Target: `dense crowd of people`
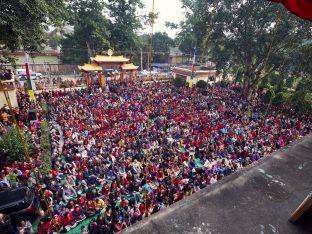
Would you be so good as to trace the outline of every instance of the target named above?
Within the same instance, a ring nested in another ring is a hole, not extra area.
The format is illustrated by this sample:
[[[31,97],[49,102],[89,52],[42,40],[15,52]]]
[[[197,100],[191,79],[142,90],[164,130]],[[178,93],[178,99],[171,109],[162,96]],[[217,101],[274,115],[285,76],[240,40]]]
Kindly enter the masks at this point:
[[[242,98],[238,87],[216,85],[208,90],[207,96],[195,89],[191,92],[186,88],[176,88],[167,82],[151,84],[149,104],[147,85],[142,83],[110,85],[109,90],[104,90],[96,86],[89,89],[47,92],[40,95],[48,102],[52,151],[52,169],[49,175],[39,176],[48,204],[38,194],[38,210],[43,214],[50,210],[54,218],[41,218],[38,227],[38,233],[65,232],[74,228],[85,219],[92,218],[87,226],[81,225],[80,233],[116,233],[131,225],[188,196],[234,172],[264,157],[311,132],[312,116],[298,116],[290,110],[286,115],[276,108],[264,115],[266,108],[259,99],[255,100],[252,109],[253,113],[249,115],[250,104]],[[21,171],[23,179],[27,181],[27,186],[36,186],[31,173],[25,176],[25,171],[29,171],[29,162],[17,163],[15,170]],[[40,167],[40,152],[37,163]],[[3,171],[2,182],[7,172]],[[42,117],[39,111],[38,120]]]

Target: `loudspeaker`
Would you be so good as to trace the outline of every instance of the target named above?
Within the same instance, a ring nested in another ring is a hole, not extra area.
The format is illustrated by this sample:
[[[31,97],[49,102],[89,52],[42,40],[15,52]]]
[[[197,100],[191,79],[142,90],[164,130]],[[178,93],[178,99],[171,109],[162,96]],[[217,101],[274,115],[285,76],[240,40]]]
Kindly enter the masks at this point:
[[[36,121],[37,120],[36,115],[36,111],[34,108],[33,110],[29,110],[29,121]]]

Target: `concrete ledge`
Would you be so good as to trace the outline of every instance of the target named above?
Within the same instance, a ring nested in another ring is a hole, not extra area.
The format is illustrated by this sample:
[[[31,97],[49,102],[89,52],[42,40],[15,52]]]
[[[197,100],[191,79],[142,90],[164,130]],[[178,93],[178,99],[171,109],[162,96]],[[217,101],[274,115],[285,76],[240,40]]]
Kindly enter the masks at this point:
[[[229,176],[222,180],[179,202],[124,230],[123,233],[213,233],[243,234],[256,233],[262,234],[273,233],[289,234],[292,233],[312,233],[312,218],[306,218],[297,224],[291,224],[288,220],[291,214],[300,204],[312,189],[312,134],[281,150],[274,153],[270,156],[262,159],[236,173]]]

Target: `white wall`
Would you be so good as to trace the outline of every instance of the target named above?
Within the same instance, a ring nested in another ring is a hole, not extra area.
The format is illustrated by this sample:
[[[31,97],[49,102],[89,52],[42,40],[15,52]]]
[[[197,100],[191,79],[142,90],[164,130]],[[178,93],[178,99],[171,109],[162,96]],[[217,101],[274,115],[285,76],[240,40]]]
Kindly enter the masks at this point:
[[[17,97],[16,94],[16,90],[12,90],[14,91],[8,91],[9,93],[10,101],[13,107],[18,107]],[[3,91],[0,91],[0,108],[1,108],[6,104],[7,106],[7,102]]]

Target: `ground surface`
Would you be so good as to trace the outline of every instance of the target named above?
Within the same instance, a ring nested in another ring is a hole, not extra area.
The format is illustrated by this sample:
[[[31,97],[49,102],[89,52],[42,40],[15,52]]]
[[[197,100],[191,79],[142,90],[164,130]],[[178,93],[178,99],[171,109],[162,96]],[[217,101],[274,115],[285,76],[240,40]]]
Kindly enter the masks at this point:
[[[306,216],[296,225],[291,224],[288,220],[291,214],[300,204],[312,189],[312,134],[302,139],[296,144],[291,145],[256,163],[191,196],[152,216],[125,230],[123,233],[207,233],[243,234],[256,233],[262,234],[273,233],[287,234],[291,233],[312,233],[312,221],[311,208],[308,216]]]

